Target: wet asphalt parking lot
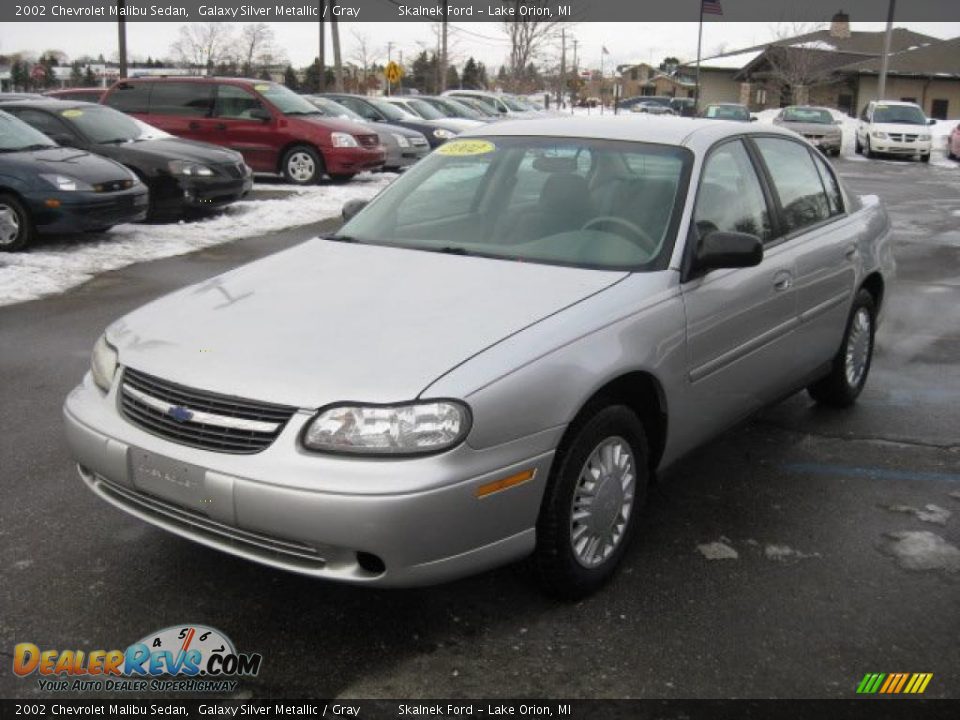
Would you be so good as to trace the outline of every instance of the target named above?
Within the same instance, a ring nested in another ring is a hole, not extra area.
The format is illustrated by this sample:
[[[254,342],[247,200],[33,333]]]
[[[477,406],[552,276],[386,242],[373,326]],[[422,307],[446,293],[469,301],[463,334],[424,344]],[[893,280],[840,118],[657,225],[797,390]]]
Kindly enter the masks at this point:
[[[619,576],[599,594],[578,604],[558,604],[541,596],[520,564],[440,587],[403,591],[372,591],[319,582],[248,563],[171,536],[115,510],[90,494],[79,481],[61,435],[61,400],[87,369],[90,347],[109,321],[152,298],[300,241],[320,227],[303,228],[113,271],[61,296],[0,308],[0,664],[0,697],[43,698],[36,682],[13,677],[10,660],[15,642],[31,642],[47,648],[121,648],[154,630],[180,623],[202,623],[222,629],[241,650],[263,653],[262,673],[239,687],[240,697],[850,697],[867,672],[933,672],[929,697],[960,698],[960,337],[960,170],[913,163],[841,160],[836,163],[851,190],[883,197],[897,230],[898,283],[889,290],[871,378],[857,406],[848,411],[824,411],[800,393],[734,429],[662,474]]]

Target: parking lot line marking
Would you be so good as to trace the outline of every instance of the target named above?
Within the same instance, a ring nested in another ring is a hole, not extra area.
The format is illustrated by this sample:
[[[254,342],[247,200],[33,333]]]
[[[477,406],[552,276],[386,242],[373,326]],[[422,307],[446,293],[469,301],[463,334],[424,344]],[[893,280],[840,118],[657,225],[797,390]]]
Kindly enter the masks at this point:
[[[829,475],[880,480],[901,480],[935,482],[960,482],[960,474],[929,472],[893,470],[879,468],[861,467],[814,463],[793,463],[780,466],[789,472],[818,475]]]

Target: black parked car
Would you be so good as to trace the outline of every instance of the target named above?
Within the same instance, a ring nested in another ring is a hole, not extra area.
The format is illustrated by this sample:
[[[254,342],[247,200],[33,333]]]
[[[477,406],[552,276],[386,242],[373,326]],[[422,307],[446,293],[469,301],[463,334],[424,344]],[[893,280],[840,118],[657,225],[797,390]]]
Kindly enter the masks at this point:
[[[322,95],[329,98],[361,115],[365,120],[381,123],[386,123],[403,127],[420,132],[426,136],[431,148],[435,148],[460,133],[460,129],[440,120],[427,120],[414,116],[387,102],[376,98],[370,98],[358,95],[331,93],[326,93]]]
[[[46,99],[4,103],[0,107],[27,123],[61,145],[83,149],[114,160],[128,167],[150,188],[150,219],[178,218],[187,210],[211,208],[231,203],[244,196],[252,188],[252,173],[239,153],[223,147],[177,138],[109,107],[90,103]]]
[[[43,134],[0,109],[0,251],[19,250],[31,242],[36,233],[62,233],[103,230],[116,224],[141,220],[147,215],[148,190],[131,171],[116,162],[77,149],[60,147]]]

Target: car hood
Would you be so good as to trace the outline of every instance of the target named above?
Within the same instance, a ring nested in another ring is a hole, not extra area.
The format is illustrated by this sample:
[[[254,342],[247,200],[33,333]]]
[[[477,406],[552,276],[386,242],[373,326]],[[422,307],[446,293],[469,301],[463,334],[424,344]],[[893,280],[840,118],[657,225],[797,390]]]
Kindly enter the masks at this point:
[[[210,144],[170,137],[151,139],[119,144],[109,144],[97,146],[96,150],[117,160],[127,161],[137,158],[148,160],[181,160],[213,165],[222,165],[236,163],[242,160],[242,156],[231,150]]]
[[[113,181],[130,177],[129,171],[111,160],[97,156],[82,150],[56,146],[40,150],[6,153],[0,154],[0,163],[12,173],[27,174],[31,173],[44,174],[55,173],[67,175],[91,184]]]
[[[474,120],[463,118],[445,118],[431,122],[442,123],[442,126],[448,129],[450,128],[454,128],[460,131],[477,128],[488,124],[481,121]]]
[[[784,121],[779,124],[780,126],[800,134],[833,135],[841,135],[841,130],[839,126],[835,125],[820,123],[809,123]]]
[[[883,123],[875,122],[870,125],[870,129],[887,133],[902,134],[930,134],[932,129],[931,126],[926,125],[891,123]]]
[[[495,343],[540,320],[609,287],[626,276],[625,272],[590,270],[345,243],[316,239],[158,300],[126,316],[108,329],[107,338],[118,348],[120,363],[180,384],[219,393],[311,409],[338,401],[396,402],[414,399],[437,378]]]

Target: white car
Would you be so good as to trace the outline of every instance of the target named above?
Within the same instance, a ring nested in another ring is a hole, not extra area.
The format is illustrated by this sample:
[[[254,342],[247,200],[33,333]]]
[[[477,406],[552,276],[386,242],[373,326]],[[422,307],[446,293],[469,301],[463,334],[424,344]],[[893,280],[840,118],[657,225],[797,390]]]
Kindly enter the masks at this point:
[[[448,90],[441,95],[446,96],[451,96],[455,98],[466,98],[478,102],[506,119],[518,119],[543,117],[543,113],[531,107],[526,102],[522,102],[518,98],[505,94],[479,90]]]
[[[400,96],[382,98],[387,102],[416,117],[431,121],[439,120],[462,131],[481,127],[487,123],[481,121],[462,118],[448,117],[433,106],[416,97]]]
[[[918,155],[923,162],[929,162],[932,145],[932,135],[927,126],[934,124],[934,120],[927,118],[919,106],[910,102],[882,101],[871,101],[863,110],[856,129],[855,150],[869,158],[879,154],[904,155]]]

